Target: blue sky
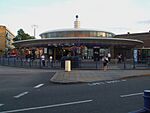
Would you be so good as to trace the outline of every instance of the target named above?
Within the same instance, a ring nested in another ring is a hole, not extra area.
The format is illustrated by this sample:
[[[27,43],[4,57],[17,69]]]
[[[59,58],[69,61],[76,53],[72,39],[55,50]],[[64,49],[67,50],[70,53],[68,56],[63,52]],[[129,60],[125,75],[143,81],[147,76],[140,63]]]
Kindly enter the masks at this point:
[[[30,34],[31,35],[33,35],[33,30],[32,25],[38,25],[38,28],[36,30],[36,34],[37,38],[41,38],[38,35],[43,32],[50,30],[60,29],[67,28],[73,28],[73,22],[75,19],[75,15],[78,14],[81,22],[81,28],[88,28],[108,31],[112,32],[116,34],[123,34],[129,32],[133,33],[140,32],[146,32],[150,30],[150,0],[0,0],[0,25],[4,25],[8,27],[8,29],[14,33],[16,35],[18,30],[21,28],[26,32]]]

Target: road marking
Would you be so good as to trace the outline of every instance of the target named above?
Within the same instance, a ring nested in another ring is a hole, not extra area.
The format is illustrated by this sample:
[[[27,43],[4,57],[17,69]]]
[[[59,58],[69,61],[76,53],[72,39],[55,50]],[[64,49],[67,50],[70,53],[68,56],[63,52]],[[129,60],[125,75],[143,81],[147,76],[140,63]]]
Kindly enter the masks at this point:
[[[120,80],[114,80],[110,81],[106,81],[107,84],[109,84],[121,82]]]
[[[133,93],[133,94],[121,95],[120,96],[121,98],[134,96],[141,95],[145,94],[143,93]]]
[[[41,109],[50,108],[63,106],[72,105],[86,103],[88,103],[94,100],[85,100],[83,101],[79,101],[66,103],[58,104],[51,105],[36,107],[26,108],[22,109],[12,110],[8,111],[4,111],[0,112],[1,113],[13,113],[27,111]]]
[[[4,105],[5,104],[0,104],[0,107]]]
[[[88,83],[89,86],[101,85],[106,84],[111,84],[115,83],[126,82],[128,80],[113,80],[111,81],[100,82],[92,83]]]
[[[124,79],[120,81],[124,82],[126,81],[128,81]]]
[[[14,96],[14,98],[19,98],[29,93],[30,92],[24,92],[18,95]]]
[[[99,85],[104,84],[106,83],[102,82],[98,82],[96,83],[88,83],[89,86]]]
[[[39,88],[43,86],[45,84],[40,84],[34,87],[35,88]]]

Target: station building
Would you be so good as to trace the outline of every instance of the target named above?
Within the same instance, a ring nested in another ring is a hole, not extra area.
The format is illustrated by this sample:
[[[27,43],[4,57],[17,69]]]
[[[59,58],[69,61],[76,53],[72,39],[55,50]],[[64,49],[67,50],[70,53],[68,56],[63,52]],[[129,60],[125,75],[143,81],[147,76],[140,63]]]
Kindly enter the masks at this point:
[[[52,56],[54,61],[55,60],[60,60],[63,56],[67,56],[68,54],[72,56],[79,56],[83,59],[95,60],[99,60],[102,56],[107,55],[108,52],[110,52],[112,56],[112,58],[115,58],[118,54],[122,54],[122,55],[127,57],[128,58],[132,58],[133,54],[133,50],[134,48],[142,46],[143,43],[144,42],[138,39],[125,38],[121,36],[121,38],[113,33],[105,31],[96,30],[90,29],[86,29],[80,28],[80,22],[78,18],[78,15],[76,15],[76,19],[74,22],[74,28],[68,29],[63,29],[48,31],[45,32],[40,34],[41,38],[42,39],[36,39],[20,41],[17,41],[13,44],[18,48],[28,48],[29,50],[34,49],[36,52],[37,56],[39,56],[44,53],[47,57]]]

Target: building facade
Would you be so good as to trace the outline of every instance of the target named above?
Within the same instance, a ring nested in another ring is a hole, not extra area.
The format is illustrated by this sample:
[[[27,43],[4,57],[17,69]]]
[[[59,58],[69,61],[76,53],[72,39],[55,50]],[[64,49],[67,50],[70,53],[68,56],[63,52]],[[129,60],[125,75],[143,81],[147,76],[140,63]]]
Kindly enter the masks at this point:
[[[0,54],[7,52],[9,50],[14,48],[13,43],[13,38],[15,38],[14,34],[9,31],[6,27],[7,26],[1,26],[0,24]]]
[[[35,49],[33,50],[39,50],[39,47],[47,57],[52,56],[54,61],[55,60],[60,60],[63,56],[67,56],[69,54],[72,56],[79,56],[83,59],[89,59],[98,60],[109,52],[111,53],[112,58],[115,58],[118,54],[122,54],[128,58],[132,58],[133,50],[133,48],[144,43],[141,41],[136,39],[118,38],[115,37],[115,34],[110,32],[97,30],[85,29],[80,28],[80,22],[78,19],[78,14],[75,21],[74,22],[74,28],[68,29],[62,29],[50,31],[45,32],[40,34],[41,38],[42,39],[36,39],[20,41],[17,41],[14,43],[16,47],[21,48],[29,48],[29,50]]]
[[[149,32],[139,33],[132,33],[132,34],[128,32],[129,33],[125,34],[116,35],[115,38],[119,38],[117,37],[122,38],[131,39],[135,39],[143,41],[143,44],[141,45],[137,45],[135,49],[136,51],[137,49],[137,55],[138,53],[137,57],[138,61],[142,61],[140,62],[144,61],[142,62],[149,61],[150,59],[150,30]]]

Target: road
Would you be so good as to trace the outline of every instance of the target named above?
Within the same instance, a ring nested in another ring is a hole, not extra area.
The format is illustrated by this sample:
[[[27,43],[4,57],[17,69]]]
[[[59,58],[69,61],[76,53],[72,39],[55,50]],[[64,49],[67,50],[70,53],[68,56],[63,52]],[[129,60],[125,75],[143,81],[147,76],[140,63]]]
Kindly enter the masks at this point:
[[[53,72],[33,72],[35,73],[11,74],[0,74],[0,113],[126,113],[137,110],[143,107],[143,91],[146,89],[150,89],[150,77],[140,77],[120,80],[108,81],[102,81],[90,83],[74,84],[54,84],[49,81],[54,74]]]

